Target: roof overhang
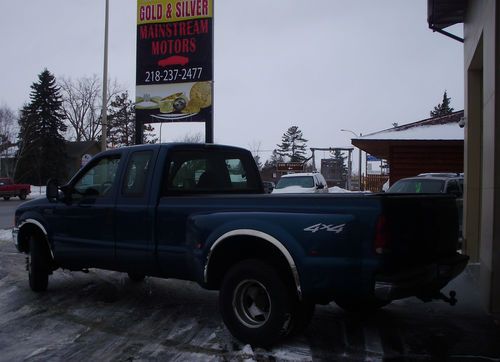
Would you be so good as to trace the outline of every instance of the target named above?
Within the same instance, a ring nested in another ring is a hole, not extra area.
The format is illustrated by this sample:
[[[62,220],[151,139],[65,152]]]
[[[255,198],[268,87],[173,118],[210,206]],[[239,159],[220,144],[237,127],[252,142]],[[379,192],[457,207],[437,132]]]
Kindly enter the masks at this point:
[[[466,0],[428,0],[428,15],[427,20],[430,28],[434,30],[441,30],[452,25],[464,22],[466,6]]]
[[[444,35],[460,42],[464,44],[464,39],[443,29],[456,24],[465,22],[466,0],[428,0],[428,17],[427,19],[429,28]]]

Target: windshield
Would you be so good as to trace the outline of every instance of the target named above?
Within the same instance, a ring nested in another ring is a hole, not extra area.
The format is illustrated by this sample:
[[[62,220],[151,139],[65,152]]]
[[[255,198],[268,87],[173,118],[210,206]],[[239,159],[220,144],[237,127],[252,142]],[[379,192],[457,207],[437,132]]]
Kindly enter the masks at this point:
[[[442,180],[425,179],[419,180],[412,179],[414,180],[400,180],[390,187],[387,192],[392,193],[442,193],[444,190],[444,186],[445,182]]]
[[[276,189],[282,189],[287,187],[294,186],[305,188],[311,188],[315,186],[313,177],[311,176],[298,176],[296,177],[283,177],[281,178],[276,186]]]

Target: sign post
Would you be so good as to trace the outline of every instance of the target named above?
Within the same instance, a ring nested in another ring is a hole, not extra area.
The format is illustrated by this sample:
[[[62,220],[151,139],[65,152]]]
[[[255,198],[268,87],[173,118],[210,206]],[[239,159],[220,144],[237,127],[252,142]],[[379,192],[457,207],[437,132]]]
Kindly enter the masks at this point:
[[[137,56],[136,79],[136,143],[142,143],[143,124],[147,123],[180,122],[205,122],[206,143],[213,143],[213,0],[137,0]]]

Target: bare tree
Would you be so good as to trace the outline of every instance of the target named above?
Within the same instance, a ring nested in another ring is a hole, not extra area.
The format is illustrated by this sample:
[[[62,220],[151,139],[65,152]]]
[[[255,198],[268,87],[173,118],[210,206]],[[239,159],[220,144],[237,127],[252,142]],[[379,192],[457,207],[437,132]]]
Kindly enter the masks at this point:
[[[256,141],[254,140],[249,146],[249,148],[252,154],[257,166],[259,170],[262,170],[263,166],[260,154],[261,150],[261,141]]]
[[[199,132],[195,133],[188,133],[183,136],[178,138],[173,141],[175,142],[196,143],[202,143],[204,142],[204,138],[202,134]]]
[[[86,77],[78,79],[74,81],[70,78],[62,78],[60,84],[63,101],[63,111],[68,124],[69,138],[73,138],[77,141],[97,141],[101,133],[101,121],[100,121],[102,105],[102,100],[101,81],[95,74],[91,77]],[[109,105],[113,97],[124,91],[115,79],[113,82],[109,81],[107,103]]]
[[[9,161],[5,162],[4,163],[3,159],[11,159],[13,155],[11,153],[9,156],[9,149],[15,145],[16,135],[17,131],[16,124],[17,117],[11,109],[5,105],[1,105],[0,108],[0,175],[5,176],[11,177],[15,164],[9,166]]]
[[[13,111],[5,105],[1,105],[0,108],[0,150],[2,153],[11,146],[12,146],[15,140],[16,136],[15,131],[16,117]]]

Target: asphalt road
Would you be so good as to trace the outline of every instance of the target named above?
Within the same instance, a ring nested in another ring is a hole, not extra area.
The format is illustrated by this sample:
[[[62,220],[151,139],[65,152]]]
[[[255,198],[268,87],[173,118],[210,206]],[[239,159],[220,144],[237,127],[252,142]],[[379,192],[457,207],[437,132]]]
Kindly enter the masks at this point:
[[[9,229],[13,227],[14,219],[14,212],[17,206],[24,202],[16,198],[11,198],[10,200],[6,201],[0,198],[0,229]],[[30,200],[30,196],[28,196],[27,200]]]
[[[12,242],[0,241],[0,352],[0,361],[73,361],[90,360],[113,361],[335,361],[380,361],[384,360],[425,361],[500,361],[500,326],[480,308],[477,290],[473,286],[473,274],[468,270],[450,285],[457,291],[458,304],[453,307],[439,301],[424,304],[413,298],[395,302],[371,316],[365,317],[347,314],[333,303],[318,307],[311,323],[304,333],[269,350],[253,348],[234,339],[225,328],[218,311],[217,292],[207,291],[190,282],[149,278],[140,283],[133,283],[122,273],[92,270],[88,274],[58,270],[50,277],[48,292],[38,294],[31,292],[28,286],[24,256],[16,252]]]

